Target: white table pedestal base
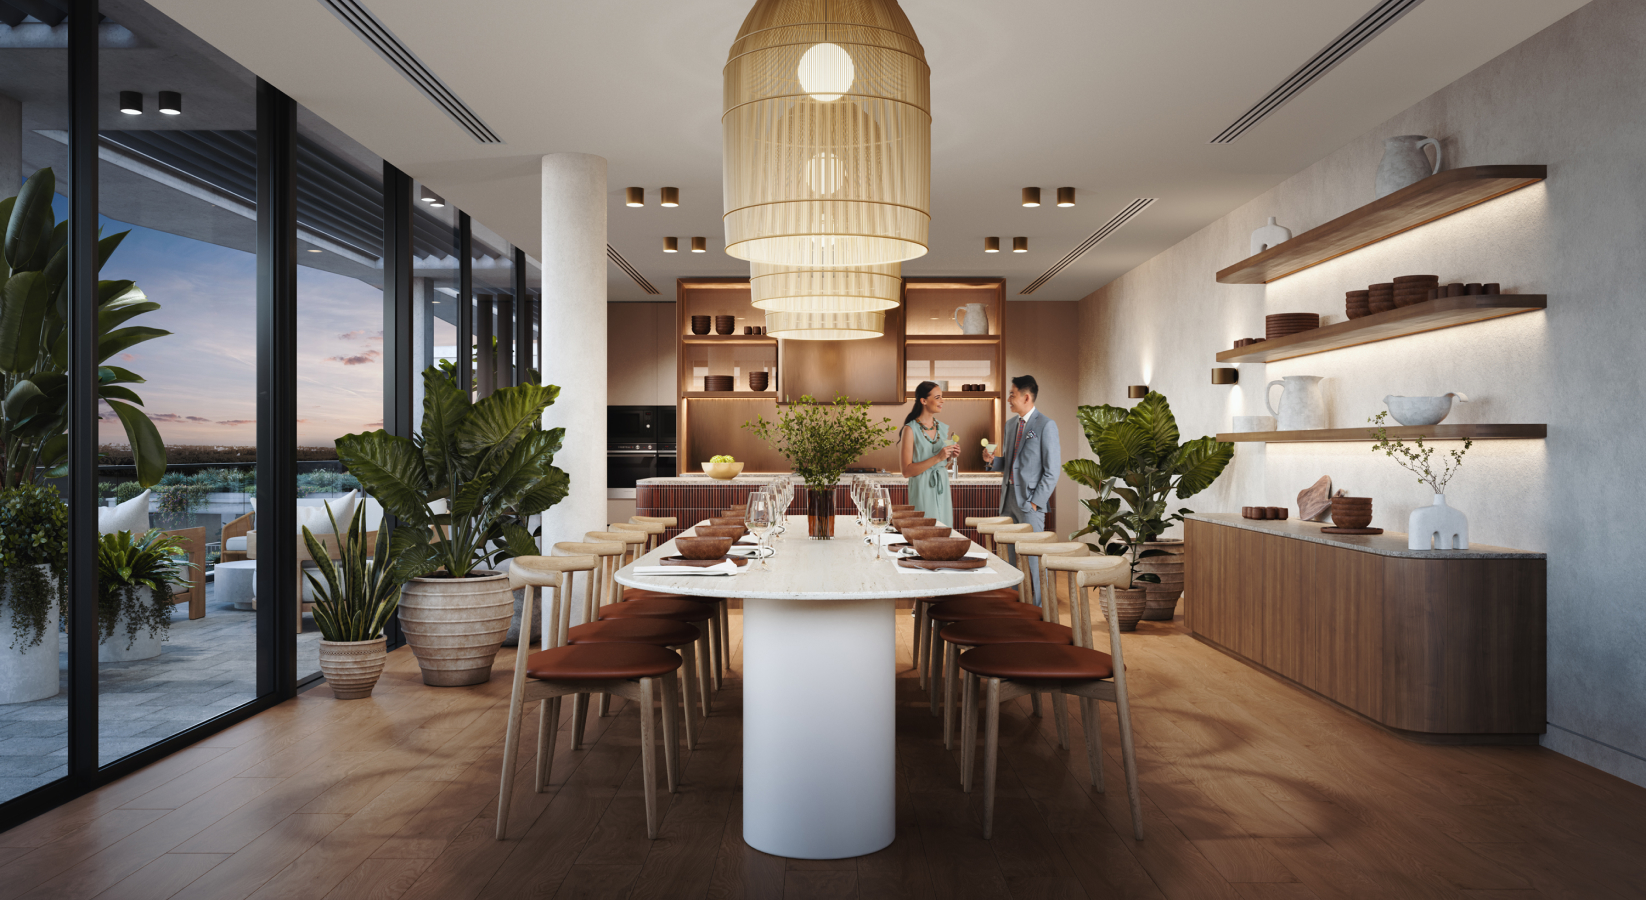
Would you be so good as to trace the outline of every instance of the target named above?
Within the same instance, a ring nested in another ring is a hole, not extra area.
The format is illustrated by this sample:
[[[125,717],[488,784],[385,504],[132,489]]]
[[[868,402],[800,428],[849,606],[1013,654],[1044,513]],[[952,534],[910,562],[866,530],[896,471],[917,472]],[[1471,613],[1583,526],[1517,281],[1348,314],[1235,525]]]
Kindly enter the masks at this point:
[[[744,720],[743,743],[744,838],[749,847],[787,858],[832,859],[868,855],[891,844],[895,836],[895,702],[896,654],[895,599],[792,600],[762,599],[744,604]]]

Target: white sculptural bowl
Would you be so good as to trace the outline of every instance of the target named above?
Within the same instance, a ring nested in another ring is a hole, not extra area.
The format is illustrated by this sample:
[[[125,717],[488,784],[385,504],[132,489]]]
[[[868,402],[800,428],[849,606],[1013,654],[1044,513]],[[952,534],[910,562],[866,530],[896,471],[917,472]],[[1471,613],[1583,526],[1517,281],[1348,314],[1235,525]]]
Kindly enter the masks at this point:
[[[1468,398],[1461,393],[1450,392],[1444,395],[1425,397],[1385,396],[1384,401],[1392,417],[1402,425],[1413,426],[1422,426],[1438,424],[1449,414],[1454,397],[1459,401],[1467,402]]]

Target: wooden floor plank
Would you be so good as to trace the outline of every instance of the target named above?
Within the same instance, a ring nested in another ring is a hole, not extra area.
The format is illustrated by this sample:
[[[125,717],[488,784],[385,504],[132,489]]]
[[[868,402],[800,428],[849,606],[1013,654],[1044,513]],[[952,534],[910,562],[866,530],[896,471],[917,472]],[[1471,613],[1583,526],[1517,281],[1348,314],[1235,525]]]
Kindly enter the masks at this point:
[[[422,859],[369,858],[353,869],[323,900],[399,900],[412,885],[432,860]]]
[[[348,819],[344,815],[299,815],[293,814],[286,817],[228,858],[195,880],[174,896],[172,900],[244,900],[295,859]]]
[[[166,900],[186,887],[203,874],[228,858],[228,854],[164,854],[95,896],[100,900]]]

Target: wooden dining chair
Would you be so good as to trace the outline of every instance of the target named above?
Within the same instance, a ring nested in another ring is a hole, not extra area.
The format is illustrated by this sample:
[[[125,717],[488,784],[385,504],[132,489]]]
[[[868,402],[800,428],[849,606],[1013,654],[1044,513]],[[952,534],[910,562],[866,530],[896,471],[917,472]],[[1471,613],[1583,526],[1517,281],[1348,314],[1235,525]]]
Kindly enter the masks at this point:
[[[608,531],[633,530],[637,529],[645,532],[649,536],[644,549],[646,553],[655,549],[662,535],[667,530],[663,524],[656,522],[636,522],[632,517],[629,523],[613,523],[608,526]]]
[[[557,542],[551,550],[554,556],[575,555],[589,555],[596,558],[597,565],[585,594],[580,624],[596,620],[600,606],[607,601],[613,574],[621,565],[620,559],[627,553],[627,544],[619,540],[601,540],[576,542]],[[587,695],[579,694],[573,698],[574,718],[573,749],[581,749],[583,708],[587,701]],[[608,710],[609,698],[601,693],[597,700],[598,715],[604,717]]]
[[[678,517],[658,517],[637,515],[630,518],[630,523],[639,524],[655,524],[663,526],[665,535],[667,530],[678,527]],[[652,550],[666,539],[660,535],[651,544]]]
[[[994,535],[1001,531],[1012,531],[1033,532],[1033,526],[1026,523],[1015,523],[1010,517],[998,516],[980,520],[976,528],[982,538],[982,546],[990,552],[995,552]]]
[[[621,696],[637,704],[641,727],[641,751],[648,838],[658,838],[654,698],[661,694],[666,779],[669,792],[678,791],[675,712],[678,701],[675,673],[682,665],[680,654],[648,643],[615,643],[560,645],[533,652],[527,639],[518,643],[504,750],[496,828],[497,840],[506,839],[524,704],[533,701],[540,702],[534,789],[541,794],[550,780],[561,698],[567,694],[585,696],[592,691]],[[566,602],[559,589],[566,572],[554,566],[534,566],[532,557],[517,557],[509,572],[511,585],[524,590],[521,635],[531,634],[535,587],[555,587],[546,617],[553,623],[561,620]],[[559,627],[543,628],[545,639],[561,635]]]
[[[729,628],[729,618],[726,611],[726,598],[691,595],[667,594],[618,586],[613,581],[614,596],[619,599],[657,599],[661,597],[687,600],[713,606],[716,613],[710,624],[708,674],[713,690],[720,691],[722,684],[722,673],[726,666],[727,635]],[[624,564],[635,562],[646,552],[631,538],[626,539],[631,551]],[[614,537],[620,534],[634,535],[637,531],[626,531],[622,529],[638,529],[636,525],[614,525],[610,535]],[[590,533],[587,537],[591,540],[604,539],[600,533]]]
[[[589,532],[584,536],[584,541],[617,541],[624,544],[624,550],[616,569],[632,563],[645,553],[644,547],[649,537],[642,531],[626,531],[607,531]]]
[[[1087,557],[1092,560],[1119,564],[1078,570],[1070,605],[1075,643],[1069,646],[1023,643],[980,646],[961,654],[958,665],[965,674],[962,703],[962,789],[970,792],[975,762],[978,721],[977,701],[981,693],[985,712],[983,838],[991,838],[998,756],[999,704],[1031,692],[1052,691],[1083,699],[1082,714],[1091,783],[1095,791],[1105,791],[1099,707],[1103,701],[1116,705],[1134,837],[1143,840],[1141,808],[1121,637],[1116,621],[1114,587],[1129,584],[1130,570],[1123,559],[1112,557]],[[1100,589],[1103,613],[1109,624],[1109,653],[1095,650],[1088,591]]]
[[[992,552],[992,542],[987,541],[988,536],[983,533],[982,526],[987,525],[995,525],[1012,524],[1013,520],[1008,516],[975,516],[964,519],[965,526],[979,532],[980,537],[984,538],[983,545]]]
[[[1057,535],[1050,531],[1034,532],[1031,526],[1024,524],[1012,529],[1003,529],[995,533],[996,554],[1007,558],[1010,564],[1021,569],[1025,576],[1018,586],[1021,601],[1038,605],[1038,599],[1033,593],[1028,567],[1019,564],[1016,549],[1020,544],[1056,541]]]

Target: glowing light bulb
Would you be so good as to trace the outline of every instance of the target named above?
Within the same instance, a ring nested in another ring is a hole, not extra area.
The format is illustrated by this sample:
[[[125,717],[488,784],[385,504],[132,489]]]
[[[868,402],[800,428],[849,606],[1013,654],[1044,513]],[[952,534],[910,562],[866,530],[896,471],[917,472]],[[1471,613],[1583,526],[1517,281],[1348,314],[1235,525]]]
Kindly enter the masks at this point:
[[[851,56],[841,47],[832,43],[821,43],[811,47],[802,56],[797,68],[797,75],[803,89],[815,100],[822,102],[830,102],[838,99],[851,88],[856,73]]]
[[[842,186],[845,175],[844,161],[832,153],[822,152],[807,161],[807,180],[813,190],[822,194],[832,194]]]

